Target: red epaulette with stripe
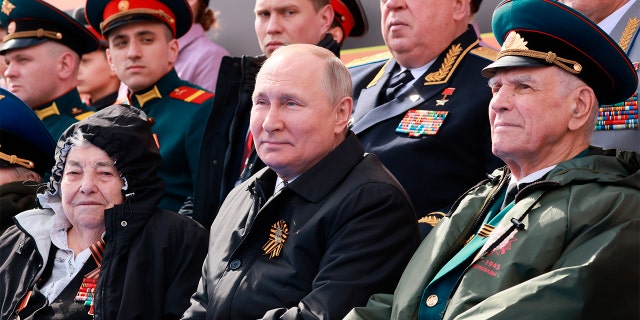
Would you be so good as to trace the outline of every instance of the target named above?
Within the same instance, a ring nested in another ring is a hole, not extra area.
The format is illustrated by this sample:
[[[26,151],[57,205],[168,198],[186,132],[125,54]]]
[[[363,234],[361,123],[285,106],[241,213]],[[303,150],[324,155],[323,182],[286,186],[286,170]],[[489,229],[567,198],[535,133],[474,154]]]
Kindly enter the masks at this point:
[[[175,99],[197,104],[200,104],[213,97],[214,97],[214,94],[201,89],[199,89],[187,86],[182,86],[175,89],[171,92],[170,97]]]

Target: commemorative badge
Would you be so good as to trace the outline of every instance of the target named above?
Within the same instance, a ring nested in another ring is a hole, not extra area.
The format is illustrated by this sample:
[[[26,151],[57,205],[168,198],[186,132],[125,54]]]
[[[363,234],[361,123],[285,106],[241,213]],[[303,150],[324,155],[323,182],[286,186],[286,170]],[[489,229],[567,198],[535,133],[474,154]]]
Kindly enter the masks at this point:
[[[419,137],[425,135],[436,135],[438,131],[445,119],[449,111],[421,110],[409,110],[398,125],[395,131],[401,133],[408,134],[409,137]]]
[[[265,245],[262,248],[264,252],[264,255],[269,255],[271,259],[280,255],[283,246],[287,239],[289,232],[287,224],[284,220],[280,220],[272,225],[270,229],[269,239]]]

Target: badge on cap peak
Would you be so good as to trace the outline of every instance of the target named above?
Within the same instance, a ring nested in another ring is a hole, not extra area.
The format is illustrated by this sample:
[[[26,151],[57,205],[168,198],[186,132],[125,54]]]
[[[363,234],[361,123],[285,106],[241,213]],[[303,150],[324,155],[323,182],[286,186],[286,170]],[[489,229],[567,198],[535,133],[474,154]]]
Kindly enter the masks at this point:
[[[11,12],[15,7],[16,6],[7,0],[3,0],[2,4],[2,8],[1,10],[4,14],[9,15],[11,14]]]

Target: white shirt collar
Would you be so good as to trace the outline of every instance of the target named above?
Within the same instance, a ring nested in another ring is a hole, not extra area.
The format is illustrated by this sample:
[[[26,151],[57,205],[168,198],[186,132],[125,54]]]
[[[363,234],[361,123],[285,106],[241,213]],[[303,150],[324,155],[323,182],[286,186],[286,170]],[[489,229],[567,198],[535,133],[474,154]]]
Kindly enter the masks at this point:
[[[413,80],[408,84],[412,84],[428,70],[434,62],[436,60],[433,60],[421,67],[417,68],[409,69],[399,65],[400,67],[399,73],[401,73],[408,69],[411,73],[413,77]]]
[[[623,15],[627,12],[636,1],[637,0],[631,0],[611,14],[599,23],[598,24],[599,27],[608,34],[610,34],[616,25],[621,19]],[[618,39],[613,39],[616,40]]]
[[[540,179],[541,178],[554,168],[557,165],[553,165],[542,169],[532,173],[522,178],[522,179],[518,180],[512,175],[509,182],[508,189],[510,189],[523,183],[530,183]]]

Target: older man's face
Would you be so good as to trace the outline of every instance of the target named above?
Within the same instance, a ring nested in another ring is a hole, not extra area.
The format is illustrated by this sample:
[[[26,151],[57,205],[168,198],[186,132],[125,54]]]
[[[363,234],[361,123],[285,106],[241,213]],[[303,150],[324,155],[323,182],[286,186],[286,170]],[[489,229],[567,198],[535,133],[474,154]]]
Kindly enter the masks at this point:
[[[521,164],[552,155],[552,150],[565,143],[565,136],[568,130],[568,124],[571,118],[571,96],[564,93],[562,88],[567,84],[562,82],[560,74],[562,70],[554,66],[548,67],[524,67],[507,70],[500,70],[489,82],[493,95],[489,108],[493,153],[509,164],[511,160]]]
[[[263,162],[270,167],[282,178],[287,180],[297,176],[313,166],[334,148],[344,135],[344,124],[336,113],[337,106],[332,105],[328,97],[328,93],[324,91],[320,83],[324,72],[324,62],[318,58],[305,55],[297,57],[290,54],[270,57],[261,69],[256,81],[250,123],[250,128],[253,135],[257,152]]]
[[[321,41],[328,31],[333,20],[334,14],[330,6],[326,6],[317,12],[311,0],[256,0],[254,11],[255,13],[255,29],[262,52],[269,58],[274,50],[281,46],[297,43],[310,44],[316,44]]]
[[[104,228],[104,210],[123,202],[122,190],[124,183],[114,166],[114,162],[104,150],[92,145],[73,147],[67,157],[61,181],[60,191],[62,200],[62,206],[65,214],[74,227],[99,230]]]

